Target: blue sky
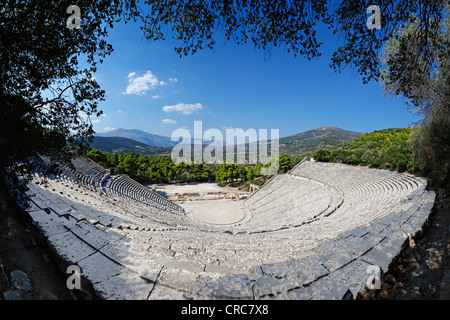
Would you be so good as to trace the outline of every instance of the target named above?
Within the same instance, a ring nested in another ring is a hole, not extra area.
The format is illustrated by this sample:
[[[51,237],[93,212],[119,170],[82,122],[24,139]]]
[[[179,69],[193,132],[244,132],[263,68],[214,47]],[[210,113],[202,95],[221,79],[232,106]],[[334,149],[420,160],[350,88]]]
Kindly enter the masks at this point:
[[[178,128],[193,129],[195,120],[203,121],[203,131],[214,127],[223,131],[225,128],[260,129],[279,129],[280,138],[322,126],[330,125],[353,131],[366,132],[394,127],[403,127],[411,124],[418,119],[408,111],[401,100],[383,96],[381,86],[374,82],[364,85],[360,77],[347,70],[340,74],[334,72],[329,66],[331,54],[337,47],[337,37],[325,27],[318,29],[318,40],[323,42],[321,58],[311,60],[301,57],[296,58],[282,49],[274,48],[269,59],[264,52],[256,50],[250,43],[244,46],[220,40],[220,34],[216,38],[217,45],[214,50],[207,49],[181,58],[174,51],[175,42],[171,40],[151,42],[142,39],[142,33],[137,23],[117,24],[109,33],[109,42],[113,45],[114,51],[99,68],[95,76],[102,88],[106,90],[106,100],[98,106],[106,114],[94,120],[94,131],[105,132],[114,128],[137,129],[170,137],[173,131]]]

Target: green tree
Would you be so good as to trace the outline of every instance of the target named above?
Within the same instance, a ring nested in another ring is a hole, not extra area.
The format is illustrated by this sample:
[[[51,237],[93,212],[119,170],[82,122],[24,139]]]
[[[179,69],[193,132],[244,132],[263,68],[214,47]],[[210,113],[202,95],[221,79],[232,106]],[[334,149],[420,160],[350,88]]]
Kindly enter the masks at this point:
[[[121,173],[129,175],[131,177],[135,177],[137,174],[137,170],[138,166],[134,157],[133,154],[129,154],[124,157],[123,161],[120,162],[117,168],[118,169],[118,173]]]
[[[418,171],[422,172],[425,176],[429,177],[432,187],[437,188],[443,188],[450,192],[450,147],[449,143],[450,139],[449,121],[441,119],[437,119],[427,125],[420,127],[413,135],[411,141],[413,148],[413,162],[412,166]]]
[[[286,172],[291,168],[292,161],[290,157],[286,154],[280,154],[279,157],[279,170],[283,170],[281,171]]]
[[[371,163],[370,162],[372,158],[372,151],[370,150],[366,150],[361,156],[361,162],[365,164]]]
[[[96,162],[104,165],[107,163],[107,159],[106,155],[99,150],[95,149],[93,149],[87,153],[87,157]]]
[[[256,165],[255,163],[254,171],[254,175],[256,176],[260,176],[261,174],[261,167],[262,167],[261,163],[257,163]]]
[[[254,171],[252,167],[249,167],[247,170],[247,174],[246,176],[247,180],[252,181],[254,177],[255,176]]]
[[[314,159],[317,161],[325,162],[329,162],[331,159],[331,155],[330,151],[326,150],[318,150],[314,155]]]
[[[241,180],[245,182],[247,178],[247,169],[243,166],[238,166],[238,176]]]

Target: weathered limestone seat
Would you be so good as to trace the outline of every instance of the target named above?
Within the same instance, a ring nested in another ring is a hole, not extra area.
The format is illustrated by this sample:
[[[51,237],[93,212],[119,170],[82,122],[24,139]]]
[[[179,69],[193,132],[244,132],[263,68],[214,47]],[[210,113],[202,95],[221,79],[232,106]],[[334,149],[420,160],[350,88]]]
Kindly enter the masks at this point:
[[[75,264],[79,266],[85,279],[91,284],[94,294],[105,299],[147,299],[182,298],[207,299],[211,298],[262,299],[339,299],[355,296],[365,289],[369,266],[376,265],[385,273],[410,238],[421,232],[434,203],[435,192],[426,191],[426,179],[388,171],[310,161],[303,161],[288,173],[276,176],[241,203],[247,218],[233,225],[211,226],[197,222],[184,213],[182,208],[123,175],[111,176],[109,172],[88,160],[79,158],[74,161],[76,171],[65,168],[59,176],[49,178],[45,184],[38,171],[25,196],[30,206],[26,209],[33,222],[54,252],[68,265]]]

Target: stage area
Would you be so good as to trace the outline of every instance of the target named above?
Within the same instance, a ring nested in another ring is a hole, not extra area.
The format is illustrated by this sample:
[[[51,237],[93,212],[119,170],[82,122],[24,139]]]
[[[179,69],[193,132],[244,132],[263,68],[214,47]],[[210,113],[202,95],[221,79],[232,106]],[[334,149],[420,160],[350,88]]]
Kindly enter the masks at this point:
[[[180,204],[187,212],[187,213],[191,213],[193,218],[201,222],[212,224],[231,224],[236,223],[240,221],[245,217],[245,213],[240,209],[240,203],[243,201],[223,200],[212,200],[208,201],[191,201]]]
[[[236,223],[240,221],[245,217],[245,213],[240,207],[243,198],[247,197],[249,193],[240,191],[236,188],[224,187],[220,187],[214,183],[189,183],[185,184],[163,185],[151,185],[147,187],[154,189],[157,193],[176,203],[185,209],[188,214],[195,220],[201,222],[211,224],[224,225]]]

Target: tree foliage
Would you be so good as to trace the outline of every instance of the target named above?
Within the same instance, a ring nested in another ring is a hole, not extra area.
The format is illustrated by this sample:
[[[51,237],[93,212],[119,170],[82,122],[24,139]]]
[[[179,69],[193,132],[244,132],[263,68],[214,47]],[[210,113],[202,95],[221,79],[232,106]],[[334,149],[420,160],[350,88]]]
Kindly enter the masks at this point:
[[[292,163],[292,159],[286,154],[280,154],[279,157],[279,170],[283,172],[287,172],[291,167]]]
[[[430,22],[439,26],[430,30],[426,48],[422,48],[420,44],[421,32],[420,21],[417,17],[412,24],[401,26],[393,36],[385,44],[380,54],[380,81],[386,94],[391,96],[403,98],[412,112],[420,114],[422,124],[429,122],[445,114],[449,115],[450,91],[450,5],[447,5],[441,21],[436,21],[430,18]]]
[[[183,164],[185,163],[174,164],[169,156],[152,156],[140,155],[136,153],[120,154],[112,154],[104,153],[96,149],[92,149],[86,156],[107,169],[110,169],[112,174],[124,174],[142,183],[174,183],[197,182],[208,182],[214,179],[214,170],[212,166],[200,164]]]
[[[169,33],[181,44],[174,49],[181,55],[192,54],[201,49],[208,48],[213,49],[217,42],[216,36],[218,31],[222,31],[226,40],[233,40],[238,44],[244,44],[250,42],[258,49],[267,51],[274,47],[283,46],[288,52],[292,52],[294,56],[301,55],[311,58],[321,55],[318,49],[321,45],[317,41],[315,27],[318,22],[326,17],[327,1],[274,1],[266,0],[246,1],[238,0],[216,1],[203,1],[199,0],[185,1],[159,0],[145,0],[147,14],[141,16],[143,23],[142,29],[147,40],[164,40]]]
[[[424,0],[395,0],[383,1],[378,3],[381,15],[381,29],[368,29],[366,23],[368,16],[366,11],[369,6],[375,4],[371,0],[347,0],[339,3],[326,20],[332,27],[334,33],[340,36],[344,44],[333,53],[331,67],[335,70],[340,72],[349,66],[363,77],[363,81],[378,80],[380,73],[380,66],[381,62],[379,54],[386,42],[390,40],[392,36],[398,37],[398,31],[400,27],[416,29],[415,45],[417,49],[417,56],[403,56],[397,61],[410,62],[419,57],[427,63],[427,68],[431,69],[433,64],[433,58],[436,54],[435,47],[431,46],[435,35],[440,31],[439,23],[443,18],[447,1],[443,0],[432,1]],[[408,82],[414,80],[407,76],[403,77],[399,72],[398,77]]]
[[[33,166],[32,162],[25,164],[28,158],[38,153],[45,154],[63,154],[69,151],[86,151],[93,133],[90,118],[102,114],[97,104],[104,99],[104,93],[93,76],[98,64],[111,53],[112,47],[106,40],[108,27],[118,20],[134,6],[133,1],[121,1],[113,5],[111,1],[77,1],[77,5],[82,8],[82,25],[80,29],[67,29],[66,21],[69,16],[66,12],[67,7],[72,4],[68,1],[44,1],[6,0],[0,6],[0,99],[1,103],[0,132],[0,172],[13,165],[16,172],[28,173]]]
[[[430,24],[437,26],[430,30],[426,49],[422,48],[420,40],[423,32],[420,28],[421,19],[415,18],[412,24],[401,26],[385,45],[380,55],[382,60],[380,81],[383,86],[385,93],[391,96],[403,98],[411,111],[420,115],[417,129],[411,137],[411,141],[415,162],[415,167],[428,177],[433,187],[442,187],[450,190],[450,55],[450,4],[446,5],[441,21],[432,16],[427,17]]]
[[[138,12],[145,38],[150,41],[163,40],[170,36],[180,44],[174,48],[181,56],[195,53],[199,50],[207,48],[213,49],[217,42],[217,33],[221,31],[227,41],[231,40],[238,44],[252,43],[258,50],[269,51],[274,47],[283,47],[295,56],[300,55],[310,59],[320,56],[319,48],[321,44],[316,35],[316,29],[319,24],[324,23],[341,37],[343,44],[334,53],[330,65],[338,72],[351,65],[362,77],[365,82],[378,79],[380,61],[378,55],[384,44],[397,30],[399,26],[415,24],[419,31],[416,44],[421,49],[420,56],[429,63],[433,53],[429,46],[432,35],[440,27],[436,22],[442,19],[446,1],[442,0],[431,1],[423,0],[396,0],[384,1],[379,4],[381,15],[381,29],[367,29],[367,8],[375,3],[368,0],[348,0],[333,4],[327,0],[274,1],[264,0],[248,1],[244,0],[210,1],[193,0],[189,1],[155,0],[145,0],[143,10]]]

